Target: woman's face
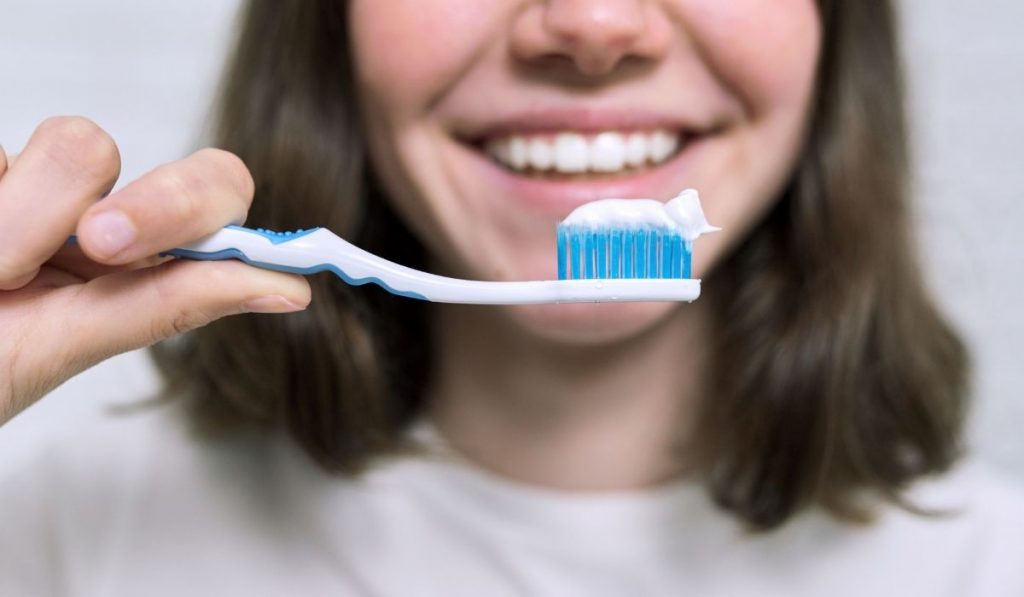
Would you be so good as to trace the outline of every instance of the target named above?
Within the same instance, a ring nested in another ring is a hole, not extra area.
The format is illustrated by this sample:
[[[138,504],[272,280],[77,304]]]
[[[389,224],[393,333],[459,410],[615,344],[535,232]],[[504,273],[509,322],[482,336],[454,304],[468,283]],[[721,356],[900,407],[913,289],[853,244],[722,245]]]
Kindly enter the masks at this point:
[[[575,207],[592,200],[609,197],[669,199],[688,186],[699,190],[708,220],[724,229],[695,243],[694,277],[700,277],[764,215],[790,174],[801,145],[811,100],[821,32],[814,0],[388,0],[350,1],[352,49],[372,160],[396,210],[428,247],[437,273],[482,280],[550,279],[555,277],[555,225]],[[641,332],[686,305],[663,303],[512,307],[501,310],[519,327],[548,338],[574,342],[619,340]]]

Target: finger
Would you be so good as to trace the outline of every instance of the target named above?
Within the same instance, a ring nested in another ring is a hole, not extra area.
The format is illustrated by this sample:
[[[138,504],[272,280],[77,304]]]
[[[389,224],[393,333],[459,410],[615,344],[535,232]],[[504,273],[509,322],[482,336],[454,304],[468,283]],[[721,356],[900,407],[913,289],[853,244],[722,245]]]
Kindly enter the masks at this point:
[[[254,268],[237,261],[210,262],[176,261],[159,267],[118,273],[56,290],[28,289],[0,296],[0,315],[16,300],[21,306],[32,305],[31,325],[15,326],[0,337],[0,347],[13,350],[16,356],[0,389],[0,423],[70,377],[113,355],[146,346],[229,315],[245,312],[280,313],[304,309],[310,301],[311,291],[307,281],[301,276]],[[22,294],[36,297],[31,299],[15,298]]]
[[[110,264],[126,263],[182,245],[212,233],[230,223],[243,223],[252,200],[254,184],[248,169],[239,158],[224,150],[204,149],[183,160],[160,167],[96,204],[84,214],[78,228],[78,240],[87,255],[97,261]]]
[[[203,262],[182,260],[147,269],[121,272],[98,278],[87,283],[51,291],[37,311],[39,324],[32,334],[31,351],[19,357],[18,386],[36,389],[33,399],[57,386],[65,379],[111,356],[143,347],[230,315],[246,312],[279,313],[302,310],[309,304],[311,292],[308,282],[301,276],[254,268],[237,261]]]
[[[111,265],[99,263],[87,257],[76,243],[68,243],[54,254],[43,269],[49,266],[59,269],[75,276],[82,281],[87,281],[105,275],[122,271],[128,271],[148,267],[152,267],[174,259],[170,256],[161,257],[157,255],[142,258],[138,260],[123,264]]]
[[[20,287],[32,279],[41,264],[62,246],[83,212],[114,185],[120,171],[120,157],[116,145],[109,135],[89,120],[77,117],[56,117],[43,122],[36,130],[14,164],[9,165],[0,182],[0,290],[8,290]]]
[[[83,282],[81,278],[73,274],[61,269],[47,266],[43,266],[35,277],[26,285],[18,290],[19,295],[28,291],[61,288],[75,284],[79,284]],[[26,300],[30,299],[26,296],[22,296]]]
[[[16,153],[5,153],[6,150],[0,145],[0,161],[4,161],[4,165],[0,165],[0,178],[3,178],[4,174],[12,168],[17,158],[18,154]]]
[[[0,145],[0,178],[2,178],[5,172],[12,168],[18,156],[18,153],[7,153],[4,147]]]

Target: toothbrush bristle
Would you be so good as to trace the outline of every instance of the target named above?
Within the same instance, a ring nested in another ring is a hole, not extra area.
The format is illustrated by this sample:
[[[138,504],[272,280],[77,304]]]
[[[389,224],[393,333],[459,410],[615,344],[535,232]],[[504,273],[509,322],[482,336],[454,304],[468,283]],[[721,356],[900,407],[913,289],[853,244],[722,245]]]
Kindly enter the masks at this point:
[[[597,229],[589,227],[559,225],[557,229],[557,241],[558,279],[618,279],[655,278],[682,279],[691,277],[691,245],[676,231],[642,228],[628,229],[606,228]]]

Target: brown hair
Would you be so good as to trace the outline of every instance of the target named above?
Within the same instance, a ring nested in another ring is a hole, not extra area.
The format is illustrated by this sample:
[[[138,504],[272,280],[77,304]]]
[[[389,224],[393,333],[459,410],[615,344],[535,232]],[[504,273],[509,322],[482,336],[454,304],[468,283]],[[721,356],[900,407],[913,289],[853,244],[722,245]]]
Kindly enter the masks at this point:
[[[792,180],[773,210],[705,281],[705,300],[714,305],[717,329],[706,402],[701,405],[699,432],[687,446],[716,501],[757,529],[774,529],[805,506],[820,505],[848,520],[865,513],[855,499],[864,489],[900,503],[899,490],[917,476],[946,470],[957,457],[966,395],[967,366],[964,348],[926,296],[916,264],[906,208],[908,155],[894,13],[888,2],[819,1],[824,36],[811,131]],[[195,420],[208,430],[253,427],[284,430],[323,468],[349,474],[359,472],[372,458],[399,448],[406,427],[422,410],[421,394],[430,370],[426,321],[430,305],[392,296],[374,287],[352,288],[324,273],[313,278],[314,300],[306,312],[274,317],[249,315],[225,319],[153,349],[171,395],[187,395]],[[283,229],[324,225],[375,253],[412,266],[422,266],[423,248],[388,208],[366,161],[348,56],[346,3],[333,0],[286,2],[254,0],[248,6],[219,109],[218,145],[242,156],[258,185],[249,224]]]

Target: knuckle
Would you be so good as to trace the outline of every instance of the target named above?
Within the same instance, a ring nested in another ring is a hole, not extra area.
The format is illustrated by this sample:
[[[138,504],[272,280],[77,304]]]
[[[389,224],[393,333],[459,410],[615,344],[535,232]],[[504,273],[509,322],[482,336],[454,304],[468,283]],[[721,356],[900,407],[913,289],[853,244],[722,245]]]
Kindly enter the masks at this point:
[[[60,359],[47,357],[40,360],[38,353],[39,348],[38,333],[30,322],[37,320],[38,303],[29,305],[24,316],[0,322],[0,394],[0,425],[55,385],[56,378],[61,374],[64,368],[59,365]]]
[[[108,133],[95,123],[87,118],[76,116],[59,116],[46,119],[37,129],[37,133],[41,139],[47,152],[56,160],[73,168],[88,176],[101,178],[105,180],[116,178],[120,172],[120,154],[116,143]]]
[[[201,174],[191,169],[178,164],[159,168],[151,173],[147,182],[148,192],[154,202],[159,203],[165,215],[176,222],[184,222],[194,218],[200,213],[204,202],[203,198],[208,192],[208,185]]]
[[[202,301],[197,301],[194,292],[190,292],[188,288],[220,288],[229,283],[226,264],[220,262],[182,263],[163,268],[153,268],[151,274],[152,303],[159,306],[159,310],[165,314],[153,321],[150,333],[151,343],[205,326],[217,319],[216,309],[212,309]]]
[[[243,279],[238,274],[240,270],[247,267],[237,261],[215,261],[199,263],[195,269],[196,280],[206,289],[217,289],[220,294],[229,294],[227,289],[238,289]]]
[[[4,342],[0,343],[3,348],[4,357],[0,365],[0,379],[6,380],[6,384],[0,385],[0,422],[7,421],[14,413],[14,404],[22,392],[17,384],[19,363],[22,359],[23,343],[23,336],[16,330],[4,330]]]
[[[254,193],[255,185],[251,172],[241,158],[232,152],[216,148],[208,148],[198,151],[195,155],[210,164],[214,170],[227,184],[235,197],[247,202],[251,199]]]
[[[8,250],[0,251],[0,290],[12,290],[22,282],[29,270],[25,267],[25,260]]]
[[[4,251],[0,251],[0,287],[6,282],[15,278],[21,275],[19,271],[20,267],[19,261],[11,254],[9,249],[5,249]]]
[[[155,337],[160,339],[167,338],[179,335],[204,326],[212,322],[213,318],[207,314],[199,310],[190,309],[185,311],[174,314],[160,329],[156,330]]]

